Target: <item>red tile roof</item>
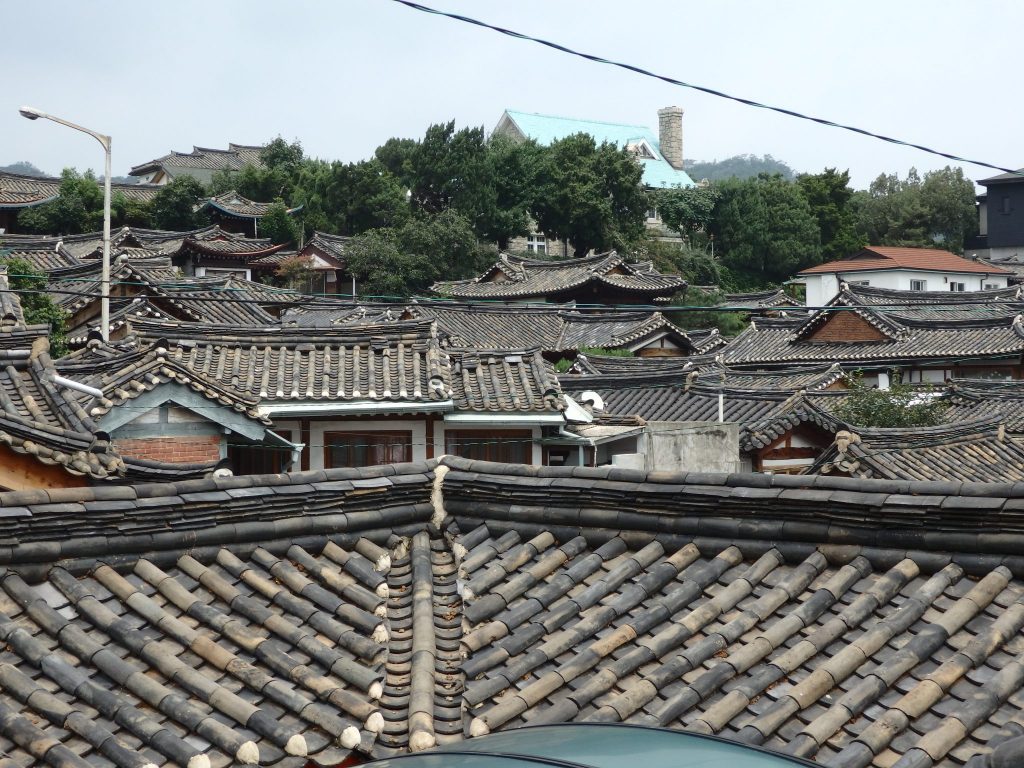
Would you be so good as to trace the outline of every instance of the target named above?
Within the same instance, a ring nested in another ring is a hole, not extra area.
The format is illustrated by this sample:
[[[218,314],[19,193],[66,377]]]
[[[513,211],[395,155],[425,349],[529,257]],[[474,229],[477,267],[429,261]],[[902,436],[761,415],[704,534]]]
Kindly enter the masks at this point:
[[[965,259],[945,250],[924,248],[870,246],[847,258],[818,265],[801,271],[799,275],[876,270],[907,269],[986,274],[1010,274],[1005,270],[979,262]]]

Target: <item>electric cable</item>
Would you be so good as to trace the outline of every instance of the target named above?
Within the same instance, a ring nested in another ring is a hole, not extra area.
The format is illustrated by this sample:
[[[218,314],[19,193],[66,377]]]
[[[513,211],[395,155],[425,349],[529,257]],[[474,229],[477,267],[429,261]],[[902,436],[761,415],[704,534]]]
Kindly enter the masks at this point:
[[[790,117],[815,123],[828,127],[844,130],[885,142],[914,149],[954,161],[988,168],[1009,174],[1024,175],[1024,170],[1013,169],[977,160],[973,160],[915,143],[884,135],[861,128],[806,114],[787,108],[767,104],[712,88],[682,81],[672,77],[655,73],[641,67],[576,50],[555,42],[491,24],[474,18],[429,7],[410,0],[392,0],[397,3],[417,11],[450,19],[490,30],[517,39],[532,42],[578,58],[623,69],[645,77],[653,78],[680,87],[690,89],[752,107],[771,111]]]

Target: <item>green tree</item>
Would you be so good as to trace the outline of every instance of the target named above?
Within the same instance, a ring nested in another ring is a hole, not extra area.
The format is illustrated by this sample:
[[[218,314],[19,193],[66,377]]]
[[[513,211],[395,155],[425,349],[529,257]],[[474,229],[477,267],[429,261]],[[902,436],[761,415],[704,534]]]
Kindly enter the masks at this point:
[[[942,169],[926,173],[921,188],[921,201],[929,216],[929,235],[934,244],[959,254],[963,253],[965,240],[978,232],[975,189],[973,182],[964,176],[962,168],[948,166]]]
[[[719,261],[713,258],[705,251],[691,247],[683,243],[659,240],[648,238],[640,243],[631,255],[634,260],[639,261],[650,260],[656,269],[663,273],[683,275],[690,285],[711,286],[722,286],[729,283],[729,276]]]
[[[362,297],[385,297],[391,299],[402,299],[433,282],[435,271],[429,260],[420,254],[406,253],[398,241],[396,232],[392,228],[368,231],[349,240],[345,250],[347,269],[356,281],[358,294]]]
[[[533,141],[515,142],[504,135],[492,136],[487,146],[486,169],[483,180],[487,185],[487,190],[480,198],[482,202],[474,229],[482,239],[496,243],[500,250],[507,250],[511,239],[528,235],[531,231],[532,219],[531,213],[535,200],[535,193],[544,150]]]
[[[912,167],[904,180],[897,174],[883,174],[874,180],[867,191],[855,195],[857,231],[869,244],[942,248],[961,254],[965,240],[977,232],[974,184],[964,176],[962,169],[948,167],[926,173],[923,178]]]
[[[260,160],[265,167],[271,169],[281,169],[290,174],[296,173],[304,159],[304,152],[301,144],[297,139],[288,144],[280,135],[263,147],[260,153]]]
[[[333,227],[338,233],[352,235],[378,228],[399,226],[410,218],[411,213],[405,190],[399,180],[376,160],[348,164],[332,163],[325,188],[325,198],[329,203],[329,210],[333,215]]]
[[[786,181],[780,176],[761,175],[754,179],[725,181],[719,185],[721,195],[715,207],[712,228],[716,241],[723,254],[722,261],[734,273],[762,282],[781,281],[802,269],[821,262],[821,249],[819,227],[807,201],[797,185]]]
[[[553,142],[543,154],[533,213],[540,230],[551,237],[568,240],[573,244],[575,257],[585,256],[592,249],[600,251],[615,248],[626,250],[643,235],[645,214],[648,207],[648,197],[641,187],[642,167],[629,151],[606,142],[598,146],[591,135],[580,133]]]
[[[836,416],[855,426],[897,428],[933,426],[942,422],[947,406],[928,391],[898,382],[893,383],[887,391],[866,385],[860,375],[846,377],[850,392],[836,409]]]
[[[154,197],[151,205],[153,225],[159,229],[178,231],[192,230],[202,226],[201,216],[195,210],[197,205],[206,195],[206,191],[201,183],[189,176],[179,176],[161,188]]]
[[[855,231],[854,206],[850,204],[854,191],[849,185],[849,171],[839,172],[834,168],[827,168],[819,174],[798,174],[796,181],[818,223],[822,252],[822,260],[827,261],[837,259],[854,253],[864,246],[865,242]]]
[[[113,227],[130,226],[135,227],[150,228],[154,227],[152,202],[130,198],[119,192],[112,194],[111,205],[111,219]]]
[[[299,236],[299,228],[282,200],[278,198],[269,207],[266,214],[259,221],[259,235],[270,239],[274,244],[297,243]]]
[[[858,193],[856,203],[858,214],[856,225],[858,234],[871,245],[912,246],[930,246],[928,215],[921,198],[921,179],[915,168],[911,168],[904,180],[897,174],[881,174],[871,184],[866,192]]]
[[[313,279],[316,275],[316,271],[313,267],[313,257],[295,254],[281,260],[276,270],[276,275],[287,288],[303,291],[309,290]]]
[[[21,210],[18,217],[19,226],[29,232],[42,234],[59,235],[77,234],[100,229],[103,221],[103,192],[91,170],[81,174],[69,167],[62,172],[57,199],[42,205]]]
[[[670,306],[665,311],[668,318],[677,325],[685,329],[704,329],[717,328],[723,336],[735,336],[747,327],[745,312],[729,311],[715,308],[725,302],[725,295],[721,291],[713,289],[707,290],[696,287],[688,287],[685,291],[675,297]],[[681,307],[691,307],[695,309],[677,309]]]
[[[794,170],[784,162],[776,159],[768,153],[762,157],[750,154],[744,154],[710,162],[685,160],[685,168],[692,179],[697,180],[707,179],[712,182],[735,178],[740,180],[757,177],[762,174],[780,175],[787,180],[794,180]]]
[[[365,297],[399,299],[422,293],[437,280],[467,278],[475,275],[494,262],[497,256],[496,248],[480,245],[468,221],[460,213],[449,210],[435,216],[420,215],[397,228],[371,230],[354,237],[346,244],[345,254],[348,271],[355,277],[359,294]]]
[[[6,266],[8,273],[8,281],[11,288],[18,293],[26,324],[45,324],[49,326],[50,355],[56,358],[67,353],[66,339],[68,314],[54,302],[52,296],[46,292],[47,278],[45,273],[35,269],[29,262],[18,258],[0,259],[0,264]]]
[[[695,233],[705,230],[710,224],[719,193],[715,188],[708,186],[696,186],[692,187],[676,187],[655,191],[654,200],[659,216],[665,225],[679,234],[688,243]]]

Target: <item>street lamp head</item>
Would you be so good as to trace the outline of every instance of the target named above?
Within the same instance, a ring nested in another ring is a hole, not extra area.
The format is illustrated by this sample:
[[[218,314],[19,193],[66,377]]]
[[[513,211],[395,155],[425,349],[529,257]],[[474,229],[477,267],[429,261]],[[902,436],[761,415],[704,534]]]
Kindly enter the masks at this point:
[[[19,113],[24,117],[31,120],[35,120],[42,116],[42,112],[40,110],[27,106],[23,106],[19,108]]]

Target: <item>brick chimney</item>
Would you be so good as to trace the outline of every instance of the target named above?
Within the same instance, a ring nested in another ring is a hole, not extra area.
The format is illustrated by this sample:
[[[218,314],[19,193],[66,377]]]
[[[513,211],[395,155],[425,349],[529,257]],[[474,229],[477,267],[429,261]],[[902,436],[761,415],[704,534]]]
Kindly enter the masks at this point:
[[[683,131],[682,127],[683,109],[677,106],[671,106],[658,110],[659,124],[659,139],[660,149],[666,160],[677,170],[683,170]]]

